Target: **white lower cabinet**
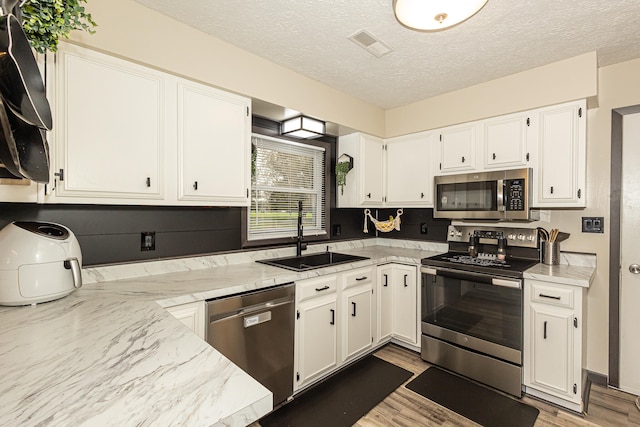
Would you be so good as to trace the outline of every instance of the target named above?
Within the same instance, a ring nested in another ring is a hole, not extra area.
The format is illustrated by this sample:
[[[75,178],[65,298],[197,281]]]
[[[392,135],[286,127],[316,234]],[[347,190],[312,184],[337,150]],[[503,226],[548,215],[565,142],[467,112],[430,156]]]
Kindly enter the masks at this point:
[[[418,304],[417,267],[400,264],[387,264],[378,267],[378,291],[377,342],[382,342],[391,337],[418,347]]]
[[[199,301],[197,302],[183,304],[166,308],[167,311],[180,321],[202,339],[205,339],[205,305],[204,301]]]
[[[524,342],[524,382],[527,393],[579,412],[582,411],[582,369],[584,362],[584,351],[583,326],[585,322],[585,307],[584,288],[535,280],[525,280]]]
[[[371,348],[373,343],[373,335],[372,317],[374,300],[373,295],[374,271],[372,266],[342,274],[342,295],[340,299],[342,303],[341,315],[342,321],[341,327],[342,335],[342,362],[345,362],[362,354]]]
[[[335,274],[296,282],[296,324],[295,359],[294,364],[296,372],[294,378],[294,391],[305,387],[335,369],[338,365],[338,347],[337,278]]]

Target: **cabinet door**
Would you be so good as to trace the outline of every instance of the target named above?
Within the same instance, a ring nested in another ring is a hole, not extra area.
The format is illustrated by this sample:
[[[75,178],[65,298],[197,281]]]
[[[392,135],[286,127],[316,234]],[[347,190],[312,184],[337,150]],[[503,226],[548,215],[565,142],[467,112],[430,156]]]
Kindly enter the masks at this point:
[[[84,198],[131,199],[163,199],[163,151],[165,135],[164,124],[168,118],[165,114],[165,76],[160,72],[122,60],[74,46],[67,45],[57,53],[55,117],[55,142],[57,154],[57,169],[64,169],[64,176],[55,183],[57,196],[80,196]]]
[[[531,312],[531,361],[529,381],[532,386],[541,390],[560,397],[571,398],[575,396],[573,389],[574,380],[573,375],[574,368],[573,339],[573,323],[574,315],[573,311],[539,304],[532,304],[530,308]]]
[[[372,346],[373,337],[371,324],[372,302],[372,290],[371,286],[365,286],[363,287],[355,288],[344,292],[343,300],[344,304],[343,309],[343,362],[363,352]]]
[[[198,302],[184,304],[167,308],[167,311],[179,320],[199,337],[205,340],[205,309],[203,300]]]
[[[366,135],[363,135],[361,139],[361,153],[362,169],[361,184],[360,204],[363,206],[381,206],[383,201],[383,184],[384,180],[383,157],[383,145],[381,139]]]
[[[440,172],[455,172],[475,169],[475,153],[476,149],[477,123],[471,123],[463,125],[442,129],[440,136],[440,147],[441,157]]]
[[[485,144],[485,168],[490,169],[499,168],[524,167],[528,166],[530,159],[530,155],[527,145],[527,128],[530,121],[526,115],[520,114],[516,115],[509,115],[483,121],[484,136]]]
[[[337,306],[336,295],[323,298],[316,298],[300,304],[298,308],[300,317],[298,321],[297,337],[299,354],[298,355],[298,370],[297,387],[299,388],[337,367]]]
[[[378,303],[377,308],[378,312],[377,321],[377,342],[381,342],[391,337],[393,332],[393,295],[392,288],[394,268],[390,265],[386,265],[378,267],[378,282],[377,280],[378,292],[377,299]]]
[[[433,174],[431,154],[432,139],[434,134],[430,133],[421,133],[412,135],[389,139],[386,144],[386,196],[385,205],[391,207],[433,207]]]
[[[534,174],[534,190],[536,198],[534,206],[539,207],[586,207],[586,200],[584,192],[586,178],[585,171],[586,155],[586,114],[585,101],[575,103],[571,103],[538,110],[537,120],[538,144],[539,149],[537,174]]]
[[[396,265],[394,269],[393,296],[393,333],[395,338],[402,340],[414,345],[418,344],[417,337],[417,276],[416,267],[400,265]]]
[[[238,205],[248,205],[248,194],[250,150],[250,119],[248,99],[220,91],[210,87],[186,81],[179,81],[178,86],[178,138],[179,160],[179,200],[203,200],[209,204]]]

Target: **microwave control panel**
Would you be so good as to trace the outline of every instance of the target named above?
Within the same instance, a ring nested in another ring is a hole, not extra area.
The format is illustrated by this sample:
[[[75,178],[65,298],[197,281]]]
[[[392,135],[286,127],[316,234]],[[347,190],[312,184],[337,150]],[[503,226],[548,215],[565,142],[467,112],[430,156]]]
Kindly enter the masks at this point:
[[[524,179],[514,179],[510,180],[504,180],[505,192],[505,206],[507,211],[523,211],[525,208],[525,199],[524,201],[525,193],[525,183]]]

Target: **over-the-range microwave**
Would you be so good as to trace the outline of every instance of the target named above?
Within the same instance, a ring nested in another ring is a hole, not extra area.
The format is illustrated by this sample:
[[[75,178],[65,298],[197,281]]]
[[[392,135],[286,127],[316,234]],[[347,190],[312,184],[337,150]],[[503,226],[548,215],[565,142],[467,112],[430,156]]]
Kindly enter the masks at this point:
[[[530,209],[530,204],[532,193],[532,169],[527,167],[522,169],[506,170],[439,176],[435,176],[435,195],[434,218],[486,220],[521,221],[533,221],[539,219],[539,211]]]

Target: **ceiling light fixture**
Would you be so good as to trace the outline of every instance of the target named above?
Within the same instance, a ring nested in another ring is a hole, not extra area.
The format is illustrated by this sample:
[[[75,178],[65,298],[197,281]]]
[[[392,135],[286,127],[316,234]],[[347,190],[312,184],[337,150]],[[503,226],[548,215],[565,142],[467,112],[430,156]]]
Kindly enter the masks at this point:
[[[302,115],[281,121],[281,134],[298,138],[314,138],[322,136],[325,134],[325,122]]]
[[[393,5],[394,12],[397,20],[403,25],[413,29],[425,31],[439,31],[456,25],[466,20],[475,14],[484,7],[488,0],[394,0]]]

